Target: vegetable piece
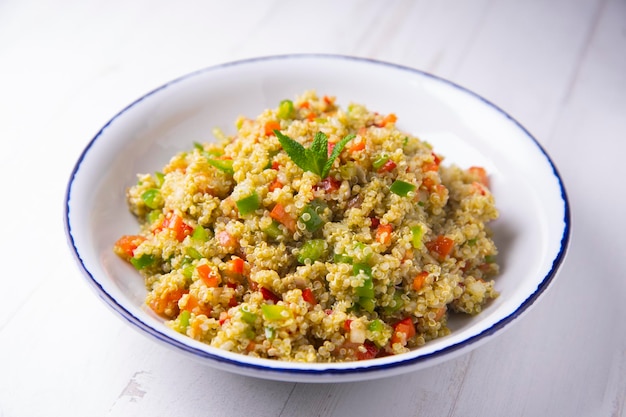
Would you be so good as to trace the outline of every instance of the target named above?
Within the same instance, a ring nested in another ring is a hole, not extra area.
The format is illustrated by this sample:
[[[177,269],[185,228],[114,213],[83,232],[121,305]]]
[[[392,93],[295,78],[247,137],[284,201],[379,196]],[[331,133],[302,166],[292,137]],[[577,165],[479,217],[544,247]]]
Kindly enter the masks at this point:
[[[389,160],[389,156],[385,154],[380,154],[372,163],[372,167],[377,170],[379,169],[386,164]]]
[[[230,276],[239,275],[243,275],[245,271],[245,263],[243,259],[235,256],[233,256],[230,260],[226,262],[226,265],[224,270],[225,274]]]
[[[482,167],[477,166],[473,166],[469,168],[468,167],[468,172],[473,175],[477,177],[479,182],[483,185],[487,187],[489,187],[489,179],[486,170]]]
[[[208,231],[203,227],[199,225],[193,229],[193,230],[191,235],[192,239],[197,241],[204,242],[208,241],[210,237]]]
[[[263,315],[267,320],[273,321],[284,320],[289,318],[292,316],[291,311],[287,309],[287,307],[283,305],[273,304],[262,304],[261,307]]]
[[[178,318],[179,320],[179,325],[178,330],[181,332],[185,332],[185,331],[189,325],[191,313],[187,310],[182,310],[184,311],[181,311]]]
[[[378,243],[385,245],[389,245],[391,243],[393,228],[392,224],[381,224],[377,227],[376,232],[375,238]]]
[[[337,263],[345,263],[352,264],[353,260],[353,258],[348,256],[344,254],[334,254],[333,257],[334,262]]]
[[[324,255],[326,251],[327,245],[326,241],[322,239],[313,239],[305,242],[300,249],[297,257],[299,264],[305,264],[308,259],[312,263],[316,261]]]
[[[114,251],[119,255],[128,260],[134,256],[134,252],[139,245],[147,239],[143,236],[137,235],[124,235],[117,240],[114,246]]]
[[[269,238],[275,239],[282,235],[282,231],[279,226],[279,223],[274,220],[268,225],[268,226],[262,229],[263,232],[267,234]]]
[[[152,299],[149,303],[149,307],[157,314],[170,318],[174,318],[178,315],[179,311],[178,303],[182,296],[188,292],[188,291],[182,289],[174,288],[161,294],[158,298]]]
[[[197,267],[196,270],[200,278],[207,287],[214,288],[219,286],[220,278],[219,274],[212,268],[207,264],[202,264]]]
[[[141,197],[142,201],[146,204],[146,206],[152,209],[157,209],[161,207],[163,203],[163,199],[159,190],[155,188],[151,188],[142,193]]]
[[[397,165],[394,161],[390,160],[389,159],[386,163],[377,170],[378,173],[390,172],[394,170],[392,169],[395,169]]]
[[[291,232],[295,232],[296,228],[296,222],[294,218],[290,214],[286,212],[284,206],[278,202],[274,207],[270,213],[270,217],[282,224]]]
[[[202,254],[196,249],[193,247],[190,246],[185,248],[185,254],[194,259],[198,260],[203,258]]]
[[[418,249],[422,247],[422,240],[424,232],[424,230],[420,224],[416,226],[410,228],[412,237],[411,241],[412,243],[413,248]]]
[[[370,266],[366,264],[362,263],[357,263],[353,265],[353,272],[356,276],[362,273],[366,275],[362,286],[355,288],[355,292],[359,297],[359,303],[361,303],[361,299],[373,299],[375,295],[373,282],[372,279],[372,271]]]
[[[233,165],[233,161],[232,159],[228,159],[228,157],[221,157],[217,159],[209,158],[207,158],[208,163],[218,169],[228,174],[233,174],[234,172]]]
[[[246,215],[252,213],[261,207],[261,200],[259,196],[255,190],[251,194],[236,201],[236,205],[238,210],[241,215]]]
[[[180,242],[184,240],[186,236],[192,233],[193,229],[188,225],[184,221],[181,217],[171,212],[166,215],[162,225],[162,227],[174,231],[176,239]]]
[[[443,235],[439,235],[433,240],[427,243],[426,242],[426,246],[429,251],[434,252],[438,255],[441,260],[450,254],[453,248],[454,244],[454,240],[451,239]]]
[[[423,286],[427,277],[429,276],[428,272],[424,271],[423,271],[419,273],[414,277],[412,285],[412,289],[415,291],[419,291]]]
[[[300,221],[305,224],[306,228],[309,232],[314,232],[318,230],[324,224],[324,220],[320,216],[317,211],[323,210],[323,205],[313,202],[306,205],[302,213],[299,218]]]
[[[242,307],[240,308],[241,316],[242,321],[249,324],[253,324],[256,322],[257,316],[256,314],[249,311],[248,312],[247,305],[246,307]]]
[[[281,189],[284,185],[281,181],[276,178],[273,182],[269,184],[268,189],[270,192],[274,191],[278,189]]]
[[[277,115],[280,119],[289,119],[293,117],[295,113],[295,109],[292,101],[287,99],[286,100],[282,100],[279,105]]]
[[[228,232],[224,230],[222,230],[216,234],[216,237],[221,246],[222,246],[230,250],[234,249],[238,244],[238,243],[237,239]]]
[[[318,175],[323,179],[327,177],[334,161],[339,155],[349,141],[356,136],[352,134],[348,135],[336,143],[330,155],[328,155],[328,137],[322,132],[318,132],[315,136],[310,148],[305,148],[298,142],[283,134],[276,129],[274,132],[278,138],[281,145],[287,154],[288,154],[295,164],[305,171],[309,171]]]
[[[393,325],[393,333],[391,339],[391,344],[399,343],[403,346],[405,346],[411,338],[415,336],[416,332],[415,327],[410,316]]]
[[[384,117],[380,123],[376,124],[377,127],[384,127],[388,125],[388,124],[392,124],[396,122],[397,121],[397,117],[395,114],[391,113]]]
[[[155,262],[156,258],[153,255],[149,254],[142,254],[141,256],[137,257],[130,258],[130,263],[138,270],[144,269],[145,268],[151,265]]]
[[[393,295],[393,303],[392,305],[388,305],[384,307],[384,311],[388,314],[392,314],[402,309],[403,308],[405,303],[402,297],[400,292],[395,292]]]
[[[409,193],[414,191],[417,187],[415,185],[401,180],[395,180],[390,187],[390,191],[398,195],[403,197],[408,195]]]
[[[318,304],[317,303],[314,293],[311,289],[311,288],[306,287],[308,288],[303,289],[302,292],[302,296],[304,300],[312,305]]]
[[[356,351],[357,360],[366,360],[375,358],[379,354],[380,348],[376,346],[372,341],[366,340],[362,345],[362,347],[357,348]]]
[[[272,301],[276,303],[281,300],[279,296],[277,295],[272,291],[264,287],[260,287],[260,291],[264,300],[268,301]]]
[[[264,132],[266,136],[270,136],[275,135],[275,132],[279,130],[281,127],[279,122],[277,121],[269,121],[265,123],[264,128]]]

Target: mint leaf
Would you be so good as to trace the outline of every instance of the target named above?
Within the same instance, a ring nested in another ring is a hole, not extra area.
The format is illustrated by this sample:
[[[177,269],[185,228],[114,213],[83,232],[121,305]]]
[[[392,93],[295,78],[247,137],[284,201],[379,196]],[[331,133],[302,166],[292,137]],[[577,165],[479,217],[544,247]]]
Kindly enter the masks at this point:
[[[328,156],[328,143],[327,136],[322,132],[318,132],[315,137],[311,147],[307,150],[309,154],[308,156],[311,166],[311,171],[317,174],[321,177],[324,178],[322,175],[324,167],[327,162]]]
[[[349,141],[353,139],[357,135],[349,134],[337,143],[333,149],[332,153],[328,158],[322,170],[321,177],[324,178],[328,175],[335,159],[338,157]]]
[[[278,130],[273,130],[283,148],[297,166],[304,170],[310,170],[309,159],[308,161],[306,149],[298,142],[283,134]]]
[[[275,134],[284,150],[288,154],[295,164],[305,171],[309,171],[318,175],[323,179],[327,177],[334,162],[349,141],[356,136],[353,134],[348,135],[336,144],[329,158],[328,155],[328,137],[322,132],[318,132],[315,136],[314,140],[310,148],[305,148],[298,142],[274,129]]]

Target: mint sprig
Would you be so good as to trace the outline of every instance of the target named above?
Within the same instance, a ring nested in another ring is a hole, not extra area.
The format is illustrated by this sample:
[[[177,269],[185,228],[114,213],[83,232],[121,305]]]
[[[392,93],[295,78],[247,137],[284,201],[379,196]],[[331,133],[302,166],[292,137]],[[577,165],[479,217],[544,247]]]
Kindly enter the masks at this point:
[[[306,171],[309,171],[318,175],[323,179],[327,177],[329,173],[334,161],[339,155],[345,147],[348,142],[356,136],[353,133],[346,136],[335,145],[329,157],[328,154],[328,137],[322,132],[318,132],[315,136],[310,148],[305,148],[298,142],[277,130],[273,130],[283,148],[297,166]]]

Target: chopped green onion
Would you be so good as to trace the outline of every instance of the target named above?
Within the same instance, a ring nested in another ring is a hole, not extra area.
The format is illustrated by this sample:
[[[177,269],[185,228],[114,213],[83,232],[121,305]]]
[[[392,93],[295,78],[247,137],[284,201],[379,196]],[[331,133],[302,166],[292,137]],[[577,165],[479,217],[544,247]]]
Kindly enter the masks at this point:
[[[318,213],[324,210],[325,205],[324,207],[323,203],[314,201],[306,205],[302,213],[299,218],[305,225],[307,230],[310,232],[315,232],[324,224],[324,220],[322,218]]]
[[[383,155],[378,156],[372,163],[373,168],[377,170],[387,163],[389,160],[389,156],[387,155],[381,154]]]
[[[151,265],[155,262],[155,258],[153,255],[149,254],[142,254],[142,255],[138,257],[134,257],[130,259],[131,264],[138,270],[140,270]]]
[[[229,159],[215,159],[207,158],[208,163],[211,165],[228,174],[234,174],[233,164],[233,160]]]
[[[290,311],[284,305],[268,304],[262,304],[261,307],[263,315],[267,320],[277,321],[278,320],[284,320],[289,318],[292,316]]]
[[[205,228],[200,225],[197,225],[194,229],[191,236],[193,240],[204,242],[208,241],[210,237],[208,232]]]
[[[191,313],[187,310],[184,310],[180,312],[179,317],[179,331],[181,332],[185,332],[186,328],[189,326]]]
[[[203,258],[202,254],[196,249],[193,247],[190,246],[185,248],[185,253],[192,258],[198,260]]]
[[[293,103],[291,100],[282,100],[279,105],[277,116],[281,119],[289,119],[293,117],[295,110]]]
[[[257,315],[247,310],[247,308],[242,307],[240,310],[242,315],[241,320],[249,324],[254,324],[257,318]]]
[[[270,224],[270,225],[263,229],[262,230],[263,232],[267,234],[269,238],[275,239],[282,235],[283,233],[279,226],[279,223],[274,220]]]
[[[261,200],[255,190],[248,196],[243,198],[236,201],[236,203],[238,210],[241,215],[246,215],[252,213],[256,210],[261,207]]]
[[[305,264],[306,260],[309,260],[310,262],[314,262],[324,255],[327,247],[326,241],[322,239],[313,239],[305,242],[301,248],[297,257],[299,264]]]
[[[404,197],[408,195],[408,194],[416,189],[416,186],[413,184],[399,180],[395,180],[392,184],[390,188],[390,191],[400,196]]]
[[[156,209],[160,207],[163,203],[163,199],[159,190],[155,188],[151,188],[142,193],[141,198],[146,205],[148,207],[152,209]]]
[[[161,187],[163,184],[165,176],[162,172],[155,172],[155,182],[158,188],[162,188]]]
[[[422,247],[422,239],[424,232],[423,227],[422,229],[421,225],[416,225],[418,226],[411,227],[412,240],[412,244],[413,248],[418,249]]]
[[[337,263],[345,263],[352,264],[353,262],[353,258],[348,256],[344,254],[334,254],[333,257],[334,262]]]
[[[370,322],[368,326],[368,330],[372,332],[379,332],[383,331],[384,327],[380,319],[374,319],[374,320]]]

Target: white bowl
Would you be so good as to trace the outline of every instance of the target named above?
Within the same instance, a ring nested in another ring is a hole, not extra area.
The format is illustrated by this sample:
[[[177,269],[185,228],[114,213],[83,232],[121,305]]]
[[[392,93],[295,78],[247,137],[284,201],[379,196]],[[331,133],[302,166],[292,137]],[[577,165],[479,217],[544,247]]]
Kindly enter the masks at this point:
[[[69,245],[82,272],[97,294],[119,316],[148,337],[216,368],[267,379],[308,382],[330,382],[363,380],[400,374],[433,365],[474,349],[517,321],[533,305],[555,277],[566,253],[570,230],[570,213],[564,185],[550,158],[528,131],[502,110],[483,98],[454,83],[414,69],[367,59],[329,55],[287,55],[245,60],[207,68],[172,81],[138,99],[110,120],[89,143],[77,162],[69,180],[66,196],[65,226]],[[321,95],[336,95],[338,104],[361,103],[374,111],[397,114],[399,129],[413,133],[432,143],[436,151],[462,167],[482,164],[489,172],[500,218],[491,224],[500,253],[501,274],[496,279],[496,288],[502,293],[478,316],[450,320],[451,334],[405,354],[357,362],[304,364],[254,358],[217,349],[195,341],[170,329],[144,306],[145,289],[143,279],[111,250],[118,237],[137,229],[137,222],[127,209],[125,189],[136,182],[136,174],[153,172],[161,168],[176,152],[192,148],[194,142],[211,140],[211,128],[219,127],[228,132],[234,130],[234,121],[240,115],[254,117],[264,109],[277,106],[280,100],[298,95],[313,88]]]

